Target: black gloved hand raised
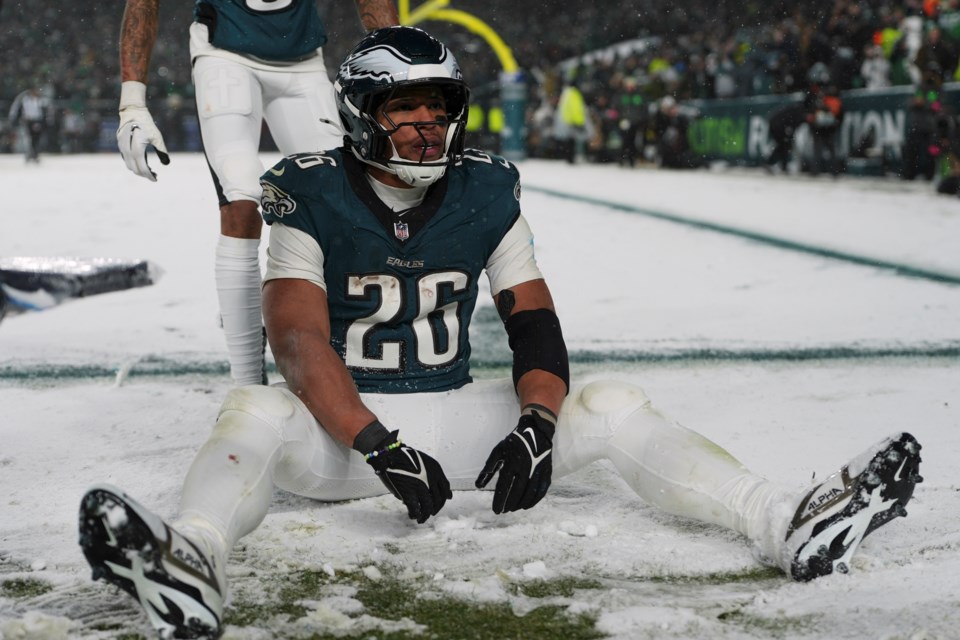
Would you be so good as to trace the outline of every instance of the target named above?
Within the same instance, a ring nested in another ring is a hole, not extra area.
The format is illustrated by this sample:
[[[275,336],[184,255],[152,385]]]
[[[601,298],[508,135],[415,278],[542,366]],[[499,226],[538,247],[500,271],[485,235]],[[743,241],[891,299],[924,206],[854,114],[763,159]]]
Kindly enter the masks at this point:
[[[404,502],[407,508],[409,517],[420,523],[425,522],[429,517],[438,513],[448,499],[453,498],[449,483],[439,463],[431,457],[402,443],[398,437],[396,429],[379,442],[372,451],[365,456],[367,462],[391,493]]]
[[[538,405],[528,405],[523,411],[516,428],[493,449],[476,481],[477,488],[485,487],[495,473],[499,472],[493,503],[493,511],[498,514],[533,507],[544,497],[551,483],[552,469],[552,439],[555,431],[556,417],[547,409]]]

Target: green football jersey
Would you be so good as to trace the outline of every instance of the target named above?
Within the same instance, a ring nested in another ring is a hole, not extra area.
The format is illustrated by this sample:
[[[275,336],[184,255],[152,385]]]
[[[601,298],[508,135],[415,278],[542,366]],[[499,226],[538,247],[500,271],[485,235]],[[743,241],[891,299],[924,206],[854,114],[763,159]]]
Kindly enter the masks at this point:
[[[315,237],[322,251],[331,325],[331,343],[345,363],[361,392],[406,393],[454,389],[469,382],[469,324],[478,298],[478,281],[488,260],[519,216],[519,171],[505,159],[468,149],[462,162],[448,168],[445,177],[429,188],[422,205],[399,213],[393,212],[375,195],[358,160],[343,148],[318,154],[300,154],[286,158],[263,175],[262,211],[267,224],[282,223]]]
[[[311,55],[326,42],[327,37],[314,0],[196,0],[194,15],[196,21],[208,26],[210,43],[221,49],[253,56],[270,61],[295,61]]]

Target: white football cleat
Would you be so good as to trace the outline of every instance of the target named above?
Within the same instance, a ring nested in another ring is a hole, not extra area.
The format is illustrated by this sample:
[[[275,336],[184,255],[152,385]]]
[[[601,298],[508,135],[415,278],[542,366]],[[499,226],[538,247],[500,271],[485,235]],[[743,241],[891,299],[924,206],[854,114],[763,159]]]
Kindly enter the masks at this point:
[[[853,555],[866,535],[899,516],[907,516],[905,506],[911,498],[916,483],[923,482],[918,472],[921,446],[911,434],[903,433],[878,443],[807,492],[801,499],[785,536],[785,559],[789,564],[789,572],[795,580],[806,581],[835,572],[847,573]]]
[[[213,639],[220,635],[224,591],[214,558],[210,558],[195,544],[171,528],[159,518],[117,488],[107,484],[99,484],[89,489],[82,499],[79,516],[79,543],[93,571],[93,580],[103,579],[121,588],[137,599],[162,639]]]

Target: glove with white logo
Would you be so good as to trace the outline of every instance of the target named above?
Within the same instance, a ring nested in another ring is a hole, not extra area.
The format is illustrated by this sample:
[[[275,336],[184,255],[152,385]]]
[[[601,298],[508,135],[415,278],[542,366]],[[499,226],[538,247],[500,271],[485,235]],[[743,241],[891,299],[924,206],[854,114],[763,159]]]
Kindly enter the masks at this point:
[[[390,492],[406,505],[409,517],[423,524],[429,517],[438,513],[448,499],[453,498],[449,483],[438,462],[431,457],[402,443],[398,437],[398,431],[395,430],[377,444],[376,448],[364,457]]]
[[[499,470],[499,476],[494,494],[493,511],[498,514],[533,507],[544,497],[551,483],[552,469],[552,440],[556,426],[556,417],[547,409],[539,405],[528,405],[523,411],[517,427],[494,448],[476,481],[477,488],[484,488]]]
[[[120,122],[117,132],[118,147],[128,169],[140,176],[155,182],[157,178],[156,174],[149,166],[147,160],[147,152],[152,145],[163,165],[168,165],[170,161],[162,136],[157,128],[145,102],[146,86],[142,83],[134,81],[122,82],[119,110]]]

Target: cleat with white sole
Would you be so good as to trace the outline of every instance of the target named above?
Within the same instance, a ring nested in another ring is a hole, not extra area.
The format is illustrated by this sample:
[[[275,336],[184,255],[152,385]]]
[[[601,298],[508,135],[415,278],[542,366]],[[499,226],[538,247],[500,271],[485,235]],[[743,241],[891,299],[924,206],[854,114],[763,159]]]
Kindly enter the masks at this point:
[[[215,560],[207,555],[195,544],[180,534],[120,490],[110,485],[102,484],[90,488],[81,501],[79,517],[79,543],[91,567],[93,580],[102,579],[119,587],[137,599],[161,639],[214,639],[220,636],[223,590]]]
[[[905,506],[911,498],[916,484],[923,481],[918,472],[921,446],[911,434],[902,433],[879,443],[809,490],[801,499],[785,536],[785,559],[789,565],[789,572],[795,580],[806,581],[836,572],[848,573],[851,559],[866,535],[897,517],[906,517]]]

